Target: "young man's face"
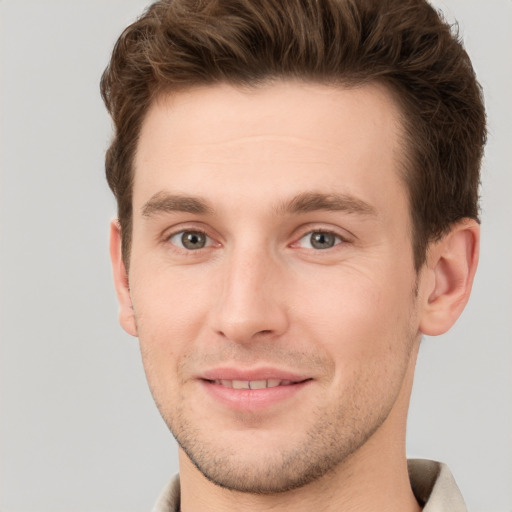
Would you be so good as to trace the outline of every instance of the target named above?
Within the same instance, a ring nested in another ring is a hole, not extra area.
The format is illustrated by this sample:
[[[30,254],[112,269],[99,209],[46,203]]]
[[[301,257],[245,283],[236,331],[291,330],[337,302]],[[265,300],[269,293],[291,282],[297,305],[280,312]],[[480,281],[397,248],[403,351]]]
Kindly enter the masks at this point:
[[[397,109],[386,89],[374,85],[350,89],[285,82],[245,92],[226,85],[204,87],[162,98],[153,104],[144,122],[136,155],[133,194],[133,232],[129,276],[133,316],[124,315],[123,324],[128,332],[138,335],[148,380],[159,410],[189,458],[211,480],[228,488],[271,493],[299,486],[339,467],[365,450],[383,450],[379,439],[401,440],[417,347],[422,279],[414,271],[411,241],[411,224],[406,190],[400,177],[401,131]]]

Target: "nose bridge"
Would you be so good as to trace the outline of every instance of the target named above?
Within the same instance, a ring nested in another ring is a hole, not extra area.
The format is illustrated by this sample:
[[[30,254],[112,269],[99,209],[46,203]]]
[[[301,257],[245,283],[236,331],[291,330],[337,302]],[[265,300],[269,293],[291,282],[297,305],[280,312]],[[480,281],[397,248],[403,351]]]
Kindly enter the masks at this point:
[[[283,289],[280,285],[279,270],[279,263],[271,253],[270,249],[262,244],[240,244],[229,251],[223,264],[222,282],[216,312],[216,330],[227,338],[240,343],[249,342],[257,335],[278,335],[286,328],[287,322]]]

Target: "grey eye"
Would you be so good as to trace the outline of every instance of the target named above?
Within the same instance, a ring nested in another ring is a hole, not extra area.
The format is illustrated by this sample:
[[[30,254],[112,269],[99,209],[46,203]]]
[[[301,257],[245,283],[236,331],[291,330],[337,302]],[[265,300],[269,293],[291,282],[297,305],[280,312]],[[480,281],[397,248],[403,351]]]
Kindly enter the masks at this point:
[[[204,248],[208,245],[208,238],[206,234],[202,232],[196,231],[183,231],[178,233],[177,233],[170,237],[170,242],[179,247],[189,250],[196,250]]]
[[[303,237],[299,241],[299,246],[304,248],[321,250],[325,249],[329,249],[333,247],[342,241],[340,237],[333,233],[327,232],[314,231],[309,233]]]

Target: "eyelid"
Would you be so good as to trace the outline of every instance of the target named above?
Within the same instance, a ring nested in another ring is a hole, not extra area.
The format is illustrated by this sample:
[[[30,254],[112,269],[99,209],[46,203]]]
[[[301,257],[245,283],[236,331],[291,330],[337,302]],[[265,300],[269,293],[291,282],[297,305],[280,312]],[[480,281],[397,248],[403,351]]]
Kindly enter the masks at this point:
[[[307,250],[311,250],[315,251],[324,252],[335,249],[340,245],[347,241],[339,234],[333,231],[319,229],[315,229],[309,231],[305,233],[299,238],[298,237],[297,241],[292,245],[300,247]],[[330,235],[334,236],[335,240],[334,245],[331,247],[323,248],[321,249],[313,247],[302,247],[300,244],[301,241],[307,238],[312,236],[314,233],[318,233]]]
[[[171,245],[175,250],[182,251],[186,253],[198,253],[205,249],[208,249],[212,247],[218,247],[221,245],[212,234],[210,234],[208,229],[195,225],[184,225],[182,224],[165,230],[162,236],[162,242],[165,244]],[[178,235],[181,235],[186,232],[199,233],[204,235],[207,239],[207,244],[203,248],[191,250],[171,242],[172,238]]]
[[[350,243],[354,241],[357,237],[350,232],[345,229],[339,228],[334,226],[313,224],[309,224],[301,227],[298,231],[298,235],[293,236],[294,242],[290,245],[294,246],[301,240],[305,237],[314,233],[322,233],[331,234],[338,238],[345,243]]]
[[[193,251],[182,246],[182,245],[172,241],[172,239],[178,237],[178,239],[182,237],[184,233],[195,233],[203,235],[206,239],[205,246],[194,250],[194,252],[212,246],[212,241],[211,237],[204,232],[196,230],[188,230],[186,229],[170,234],[167,239],[173,245],[177,247],[182,250],[189,251]]]
[[[168,229],[163,233],[162,238],[163,243],[172,245],[176,249],[184,251],[188,253],[195,252],[199,252],[205,249],[213,247],[219,247],[223,245],[215,235],[210,234],[208,229],[197,225],[179,225]],[[310,224],[301,228],[298,235],[293,236],[293,241],[289,247],[296,247],[299,241],[305,237],[314,233],[324,233],[333,235],[340,240],[331,249],[333,249],[342,243],[352,243],[357,237],[350,232],[335,227],[312,225]],[[170,242],[171,238],[186,232],[194,232],[203,234],[207,239],[207,245],[202,248],[194,250],[190,250]]]

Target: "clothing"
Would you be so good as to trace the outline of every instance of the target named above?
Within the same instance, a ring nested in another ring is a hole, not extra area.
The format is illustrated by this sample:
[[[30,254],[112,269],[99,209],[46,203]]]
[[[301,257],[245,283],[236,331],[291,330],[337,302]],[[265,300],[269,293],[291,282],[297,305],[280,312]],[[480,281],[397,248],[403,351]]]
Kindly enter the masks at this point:
[[[419,459],[410,459],[408,463],[409,476],[414,494],[419,503],[424,507],[422,512],[467,512],[462,496],[449,469],[445,464],[429,460]],[[163,491],[152,512],[179,512],[180,500],[180,491],[179,478],[177,474],[169,483]]]
[[[459,489],[449,469],[445,464],[435,461],[420,459],[409,459],[408,464],[409,476],[413,492],[418,502],[424,507],[422,512],[468,512]]]

